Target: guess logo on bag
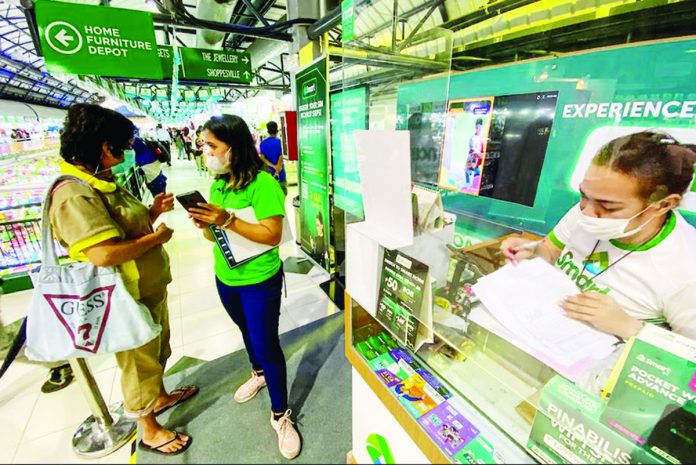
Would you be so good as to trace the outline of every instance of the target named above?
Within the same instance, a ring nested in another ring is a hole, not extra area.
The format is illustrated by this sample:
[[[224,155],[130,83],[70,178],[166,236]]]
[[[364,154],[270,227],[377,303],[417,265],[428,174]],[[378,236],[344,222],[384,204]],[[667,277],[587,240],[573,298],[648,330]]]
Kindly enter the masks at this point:
[[[49,304],[71,337],[75,348],[95,353],[98,351],[104,330],[109,316],[111,299],[115,285],[95,289],[86,296],[70,295],[56,295],[44,294],[43,296]]]

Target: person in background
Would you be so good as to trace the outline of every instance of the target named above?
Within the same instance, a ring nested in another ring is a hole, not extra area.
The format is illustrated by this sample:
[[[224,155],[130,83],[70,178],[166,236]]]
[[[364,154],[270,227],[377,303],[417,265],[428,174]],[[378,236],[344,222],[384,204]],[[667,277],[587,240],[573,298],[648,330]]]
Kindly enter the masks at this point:
[[[287,374],[285,357],[279,339],[279,323],[283,282],[283,269],[277,245],[282,238],[283,218],[285,214],[284,195],[279,185],[268,172],[263,170],[263,165],[253,145],[253,140],[247,123],[239,116],[223,115],[210,119],[204,126],[204,137],[208,154],[207,163],[210,171],[217,176],[211,187],[209,204],[203,204],[189,210],[195,226],[201,229],[208,240],[213,240],[209,225],[232,231],[251,241],[276,247],[231,270],[218,245],[214,246],[215,269],[217,289],[224,308],[240,329],[249,357],[252,370],[250,379],[239,387],[234,396],[237,403],[249,402],[263,388],[268,386],[271,400],[271,424],[278,436],[278,444],[281,454],[289,460],[300,454],[301,439],[290,418],[292,412],[288,408]],[[252,207],[259,223],[250,223],[236,217],[233,211]]]
[[[693,182],[696,153],[692,147],[680,144],[668,134],[646,131],[617,138],[602,147],[593,160],[580,185],[581,201],[563,217],[550,234],[534,247],[522,238],[508,238],[501,245],[501,250],[512,263],[539,256],[553,264],[574,280],[581,293],[567,298],[560,306],[568,317],[590,324],[602,331],[626,339],[636,335],[645,324],[658,324],[689,338],[696,339],[696,230],[677,211],[683,197]]]
[[[162,124],[157,124],[155,132],[155,138],[164,148],[166,152],[166,162],[168,166],[171,166],[171,138],[169,132],[163,128]]]
[[[124,153],[133,143],[135,127],[131,121],[117,112],[96,105],[78,104],[69,108],[61,139],[60,154],[63,159],[60,168],[62,174],[76,177],[85,182],[65,181],[53,189],[49,217],[56,237],[74,260],[89,261],[96,266],[113,266],[118,268],[127,291],[149,310],[155,323],[161,326],[161,332],[155,339],[140,347],[115,354],[122,373],[121,381],[126,415],[137,419],[142,435],[140,448],[167,455],[183,452],[191,445],[192,438],[186,434],[165,428],[157,421],[156,416],[190,398],[199,391],[196,386],[185,386],[168,393],[163,384],[164,367],[171,353],[167,291],[167,285],[172,281],[168,256],[162,245],[171,239],[173,231],[161,223],[156,229],[152,226],[162,213],[173,210],[173,195],[159,194],[150,208],[146,207],[116,183],[112,170],[124,161]]]
[[[181,131],[178,129],[173,129],[173,141],[177,151],[177,159],[180,160],[184,159],[186,157],[185,144]]]
[[[192,150],[198,174],[201,176],[206,172],[206,168],[204,162],[204,140],[202,134],[202,126],[198,126],[200,127],[194,132],[192,136],[193,140],[193,150]]]
[[[267,123],[266,128],[269,136],[262,141],[259,148],[262,161],[267,165],[269,171],[279,182],[284,193],[287,195],[287,182],[282,151],[282,146],[281,141],[278,137],[278,125],[273,120]]]
[[[135,152],[135,162],[142,170],[145,176],[146,182],[146,186],[154,198],[159,194],[166,192],[167,179],[162,170],[162,166],[156,152],[156,148],[151,146],[148,142],[136,136],[134,139],[132,147]]]

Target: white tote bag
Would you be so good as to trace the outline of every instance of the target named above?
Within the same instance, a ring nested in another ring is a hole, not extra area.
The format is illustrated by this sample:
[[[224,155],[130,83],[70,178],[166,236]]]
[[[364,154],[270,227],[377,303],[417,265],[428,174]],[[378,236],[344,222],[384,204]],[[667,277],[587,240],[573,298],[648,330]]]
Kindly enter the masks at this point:
[[[49,214],[52,191],[57,184],[67,180],[88,184],[72,176],[61,176],[52,182],[44,198],[42,224],[42,241],[43,261],[41,266],[30,273],[34,288],[27,319],[27,330],[26,355],[31,360],[52,362],[75,358],[112,353],[140,347],[155,338],[162,328],[154,322],[149,310],[129,294],[116,267],[98,267],[88,262],[78,262],[59,265],[55,251]]]

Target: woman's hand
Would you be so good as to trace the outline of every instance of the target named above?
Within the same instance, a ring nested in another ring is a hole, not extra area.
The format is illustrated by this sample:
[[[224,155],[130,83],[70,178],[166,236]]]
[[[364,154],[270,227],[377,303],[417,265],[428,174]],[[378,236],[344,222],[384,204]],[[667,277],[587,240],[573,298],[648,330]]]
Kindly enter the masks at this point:
[[[170,193],[161,193],[154,197],[153,204],[150,208],[149,212],[150,216],[151,222],[153,222],[163,213],[173,210],[174,206],[174,195]]]
[[[209,226],[208,224],[203,222],[196,219],[190,214],[188,216],[192,221],[195,227],[199,229],[205,229]]]
[[[616,301],[613,297],[595,292],[588,292],[566,298],[560,305],[563,309],[568,317],[588,323],[600,330],[620,337],[626,339],[636,335],[644,325],[641,321],[628,315]]]
[[[155,242],[159,245],[163,244],[169,241],[172,236],[174,231],[168,227],[163,223],[161,223],[153,234],[155,238]]]
[[[518,263],[519,261],[529,259],[534,257],[536,252],[536,247],[530,248],[526,245],[535,242],[519,237],[509,237],[502,242],[500,246],[500,250],[506,258],[508,262],[512,263],[513,265]]]
[[[210,224],[218,226],[222,226],[230,218],[230,214],[224,209],[216,205],[205,203],[198,203],[198,207],[189,209],[189,214],[193,219],[206,224]]]

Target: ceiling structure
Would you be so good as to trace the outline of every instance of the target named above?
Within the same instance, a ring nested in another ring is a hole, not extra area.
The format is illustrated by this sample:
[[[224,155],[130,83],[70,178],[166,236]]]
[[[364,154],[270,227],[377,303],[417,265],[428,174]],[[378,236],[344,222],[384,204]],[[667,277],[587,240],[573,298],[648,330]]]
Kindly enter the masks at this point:
[[[329,33],[333,65],[330,80],[335,87],[364,84],[388,86],[397,82],[449,70],[464,70],[488,65],[566,53],[590,48],[696,34],[696,0],[356,0],[355,39],[346,45],[341,43],[340,8],[333,9],[309,28],[309,37],[316,38],[319,33]],[[84,3],[153,12],[158,43],[201,48],[220,48],[251,52],[256,77],[250,85],[214,84],[223,91],[225,102],[256,95],[262,89],[287,92],[290,88],[288,65],[292,29],[287,24],[289,4],[311,0],[234,0],[221,4],[214,0],[72,0]],[[42,58],[37,55],[25,15],[17,0],[0,2],[0,97],[62,107],[77,101],[99,101],[103,80],[96,84],[69,76],[52,76],[47,73]],[[138,80],[137,86],[148,86],[153,91],[169,87],[172,83]],[[180,82],[180,90],[198,90],[207,84],[203,82]],[[120,84],[134,84],[135,80],[117,79]],[[337,0],[328,0],[330,5],[338,4]]]

